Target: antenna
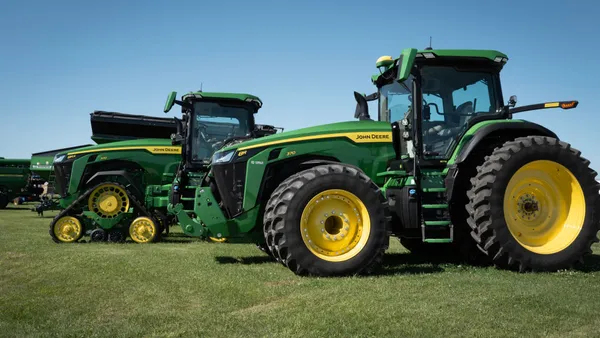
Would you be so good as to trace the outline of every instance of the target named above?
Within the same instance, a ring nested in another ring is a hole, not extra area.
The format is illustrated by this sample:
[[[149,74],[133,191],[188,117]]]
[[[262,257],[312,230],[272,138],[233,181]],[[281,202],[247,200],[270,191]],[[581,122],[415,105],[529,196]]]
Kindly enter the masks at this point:
[[[201,86],[199,92],[202,92],[203,84],[201,81]]]
[[[429,47],[425,48],[425,50],[432,50],[432,38],[430,35],[430,40]]]

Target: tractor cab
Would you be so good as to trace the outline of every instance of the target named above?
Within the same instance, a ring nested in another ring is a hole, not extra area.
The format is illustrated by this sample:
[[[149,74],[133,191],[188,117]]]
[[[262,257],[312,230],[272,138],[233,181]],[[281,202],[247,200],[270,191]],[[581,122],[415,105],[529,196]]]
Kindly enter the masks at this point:
[[[507,60],[505,55],[496,51],[468,51],[469,57],[464,56],[466,51],[442,50],[427,50],[405,49],[399,58],[395,60],[388,56],[378,58],[376,65],[380,71],[380,75],[375,75],[372,79],[378,90],[370,99],[378,99],[378,120],[392,123],[398,134],[398,157],[420,158],[422,164],[443,165],[450,159],[462,136],[471,126],[479,121],[491,119],[504,119],[508,117],[503,101],[499,76],[500,71]]]
[[[233,141],[246,139],[254,137],[255,132],[263,130],[255,124],[254,116],[262,106],[262,102],[258,97],[247,94],[196,92],[189,93],[183,96],[181,101],[175,100],[176,92],[172,92],[168,98],[164,111],[168,112],[176,102],[182,107],[182,120],[176,118],[178,131],[172,137],[173,144],[182,144],[182,156],[188,168],[198,168],[205,167],[210,163],[213,153],[227,144]]]

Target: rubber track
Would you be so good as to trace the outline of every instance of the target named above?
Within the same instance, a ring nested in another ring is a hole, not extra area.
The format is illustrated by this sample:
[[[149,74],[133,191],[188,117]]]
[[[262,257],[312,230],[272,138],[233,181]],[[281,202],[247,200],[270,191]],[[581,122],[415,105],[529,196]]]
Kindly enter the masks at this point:
[[[489,203],[487,199],[492,194],[491,189],[497,173],[501,170],[503,164],[515,153],[532,145],[534,142],[539,145],[547,145],[556,146],[568,150],[582,161],[584,165],[588,167],[588,173],[593,178],[597,177],[597,172],[589,168],[590,161],[581,156],[581,151],[571,147],[568,143],[547,137],[539,136],[531,136],[527,137],[520,137],[506,143],[501,147],[495,148],[492,154],[485,157],[485,161],[482,165],[477,167],[477,175],[471,179],[472,188],[467,193],[470,202],[465,206],[469,216],[467,222],[471,229],[471,236],[477,243],[477,247],[484,253],[489,256],[495,265],[503,268],[516,269],[520,272],[532,270],[525,260],[518,259],[505,252],[504,248],[496,244],[494,230],[489,227],[492,223]],[[596,198],[597,206],[593,211],[595,216],[591,219],[597,220],[600,209],[600,198]],[[570,263],[569,269],[579,263],[583,263],[583,256],[578,260]],[[588,247],[600,240],[594,235],[588,243]],[[592,254],[591,248],[584,254]],[[595,187],[597,191],[600,187],[598,182]]]
[[[68,214],[73,209],[76,207],[85,199],[97,188],[102,185],[108,183],[106,182],[102,182],[94,186],[89,189],[66,208],[56,215],[50,223],[49,229],[49,233],[54,242],[59,243],[64,243],[59,240],[55,236],[53,231],[53,227],[58,219]],[[144,207],[131,192],[131,191],[121,184],[114,182],[109,182],[119,187],[125,191],[129,197],[130,201],[134,206],[134,210],[139,210],[144,215],[152,219],[156,222],[157,221],[154,216],[147,211]]]
[[[373,226],[383,226],[386,230],[387,236],[391,235],[391,231],[389,227],[391,220],[388,203],[382,193],[380,188],[367,176],[359,170],[339,164],[328,164],[314,167],[303,171],[291,176],[282,182],[272,195],[268,203],[264,218],[265,236],[268,246],[276,260],[278,261],[298,275],[312,275],[310,269],[301,265],[288,254],[287,244],[282,222],[287,210],[287,206],[290,200],[296,193],[299,189],[315,177],[332,173],[339,173],[344,171],[363,181],[371,183],[372,189],[380,195],[381,208],[383,208],[384,212],[383,224]],[[372,256],[370,260],[354,273],[355,275],[364,274],[370,274],[381,262],[383,257],[389,246],[389,241],[385,241],[387,242]]]

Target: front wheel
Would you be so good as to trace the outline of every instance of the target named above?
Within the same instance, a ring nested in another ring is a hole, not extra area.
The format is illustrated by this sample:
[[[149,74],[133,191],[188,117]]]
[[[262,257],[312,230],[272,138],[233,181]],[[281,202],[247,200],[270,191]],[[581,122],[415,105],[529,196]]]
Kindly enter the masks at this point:
[[[554,271],[571,267],[591,252],[591,245],[598,240],[600,200],[598,183],[595,178],[597,173],[589,168],[589,161],[581,157],[579,152],[568,144],[549,137],[532,136],[515,139],[496,149],[479,168],[469,195],[470,201],[467,207],[470,214],[468,221],[473,230],[472,235],[481,250],[486,253],[498,267],[515,268],[521,270]]]
[[[298,275],[328,276],[351,275],[369,272],[381,259],[389,244],[388,225],[389,221],[387,203],[379,188],[366,175],[356,168],[340,164],[331,164],[318,166],[301,172],[288,178],[281,183],[279,193],[273,194],[268,204],[272,206],[264,217],[265,239],[269,249],[278,260]]]

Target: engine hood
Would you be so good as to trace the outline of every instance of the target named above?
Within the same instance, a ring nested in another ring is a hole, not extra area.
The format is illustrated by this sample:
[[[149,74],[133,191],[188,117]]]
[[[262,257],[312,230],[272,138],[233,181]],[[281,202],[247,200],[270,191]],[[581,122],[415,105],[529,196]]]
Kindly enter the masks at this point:
[[[342,137],[346,137],[354,141],[359,142],[371,141],[372,142],[391,142],[391,126],[389,122],[371,121],[351,121],[334,123],[298,129],[242,142],[234,145],[223,148],[218,152],[229,151],[236,148],[241,150],[294,142],[299,142],[320,139],[324,139]]]
[[[74,149],[70,149],[69,151],[58,153],[56,157],[63,155],[69,155],[67,156],[110,151],[133,150],[145,150],[154,154],[181,154],[181,147],[172,145],[170,139],[160,139],[140,139],[114,142],[103,144],[95,145]]]

